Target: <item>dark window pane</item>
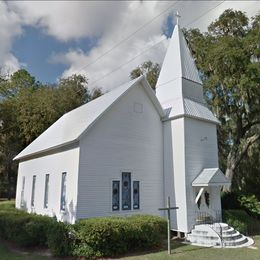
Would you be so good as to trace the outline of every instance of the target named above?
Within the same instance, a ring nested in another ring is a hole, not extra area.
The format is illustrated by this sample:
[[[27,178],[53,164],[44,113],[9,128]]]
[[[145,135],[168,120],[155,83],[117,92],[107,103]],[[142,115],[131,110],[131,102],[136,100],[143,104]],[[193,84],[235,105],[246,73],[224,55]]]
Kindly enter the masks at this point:
[[[130,210],[131,208],[131,173],[127,172],[123,172],[122,175],[122,184],[123,182],[122,189],[122,210]]]
[[[65,172],[63,173],[62,174],[61,192],[61,203],[60,208],[61,210],[65,210],[66,202],[66,172]]]
[[[112,209],[113,211],[118,210],[119,210],[119,203],[120,197],[119,199],[120,195],[119,190],[120,185],[120,181],[113,181],[112,186]]]
[[[140,193],[139,189],[140,189],[139,181],[133,181],[133,191],[134,189],[133,196],[133,209],[139,209],[140,207]]]
[[[22,183],[21,198],[21,206],[22,208],[25,204],[24,197],[25,181],[25,177],[24,175],[22,179]]]
[[[35,201],[35,188],[36,180],[36,176],[35,175],[33,176],[32,189],[31,204],[32,207],[34,207]]]
[[[46,174],[45,177],[45,187],[44,202],[44,208],[48,208],[48,200],[49,186],[49,174]]]

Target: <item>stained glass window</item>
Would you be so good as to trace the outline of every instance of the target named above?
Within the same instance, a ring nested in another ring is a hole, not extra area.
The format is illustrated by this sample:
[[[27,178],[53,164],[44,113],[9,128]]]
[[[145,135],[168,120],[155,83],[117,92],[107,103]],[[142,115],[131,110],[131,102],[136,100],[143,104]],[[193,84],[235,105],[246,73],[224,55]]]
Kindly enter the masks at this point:
[[[122,210],[131,210],[131,173],[129,172],[123,172],[122,175]]]
[[[113,181],[112,186],[112,210],[114,211],[119,210],[120,193],[119,188],[120,190],[120,181]]]
[[[139,185],[139,181],[133,181],[133,209],[139,209],[140,207],[140,196]]]

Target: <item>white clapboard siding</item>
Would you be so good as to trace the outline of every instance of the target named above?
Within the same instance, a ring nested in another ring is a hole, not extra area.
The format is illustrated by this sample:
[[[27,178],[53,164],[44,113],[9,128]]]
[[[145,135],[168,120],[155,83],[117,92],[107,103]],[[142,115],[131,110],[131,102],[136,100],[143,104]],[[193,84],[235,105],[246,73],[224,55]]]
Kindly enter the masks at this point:
[[[185,121],[185,151],[186,173],[186,182],[187,202],[188,228],[189,231],[194,223],[195,215],[195,211],[198,209],[195,203],[194,203],[196,195],[196,189],[192,187],[192,182],[204,168],[218,168],[218,155],[217,140],[216,125],[212,123],[204,122],[196,119],[186,118]],[[220,193],[215,200],[211,199],[210,207],[215,210],[221,210],[220,206]],[[216,193],[215,189],[219,191],[219,187],[210,187]],[[201,209],[203,212],[203,207]],[[211,193],[211,197],[213,196]]]
[[[162,125],[159,114],[150,100],[141,85],[132,89],[123,97],[114,104],[95,125],[82,139],[80,143],[80,167],[78,183],[78,218],[98,217],[111,215],[140,214],[142,213],[159,215],[163,214],[157,210],[163,205],[163,138]],[[130,171],[132,174],[132,181],[136,180],[140,181],[140,210],[121,211],[121,193],[120,196],[120,211],[112,211],[112,180],[121,180],[121,171]],[[142,113],[134,112],[135,102],[139,110],[141,105],[143,109]]]
[[[179,207],[179,209],[172,211],[172,220],[171,225],[172,229],[181,231],[186,233],[187,227],[187,219],[186,214],[187,210],[186,203],[186,196],[185,173],[185,168],[184,131],[184,118],[164,122],[164,168],[165,190],[165,199],[170,196],[172,205]]]
[[[78,171],[79,159],[79,145],[75,145],[67,150],[61,151],[51,154],[44,155],[44,156],[20,162],[19,164],[16,199],[16,208],[21,208],[21,199],[22,179],[25,175],[25,188],[24,192],[25,210],[39,214],[51,216],[56,216],[58,220],[74,222],[76,218],[75,211],[76,213],[77,197]],[[67,173],[66,198],[66,208],[65,212],[60,210],[61,186],[61,179],[63,171]],[[49,201],[47,210],[44,208],[45,174],[49,174]],[[33,175],[36,175],[35,198],[35,205],[33,209],[31,206],[32,183]]]

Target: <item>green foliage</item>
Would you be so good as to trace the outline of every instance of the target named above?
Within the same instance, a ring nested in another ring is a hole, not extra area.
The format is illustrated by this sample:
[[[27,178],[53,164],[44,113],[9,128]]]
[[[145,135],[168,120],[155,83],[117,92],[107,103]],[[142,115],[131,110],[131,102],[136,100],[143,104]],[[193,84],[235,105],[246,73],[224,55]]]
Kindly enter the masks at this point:
[[[21,211],[15,210],[4,210],[0,209],[0,233],[1,237],[15,243],[19,244],[19,245],[28,247],[35,246],[45,246],[47,239],[47,232],[48,226],[52,224],[53,220],[48,217],[30,214]]]
[[[0,237],[23,246],[29,247],[36,246],[48,246],[53,255],[58,256],[69,256],[73,255],[91,258],[120,255],[138,249],[150,249],[160,245],[166,235],[166,220],[159,217],[146,215],[138,215],[127,217],[116,217],[96,218],[81,220],[74,225],[58,222],[54,219],[46,216],[31,214],[15,209],[13,202],[2,202],[0,205]]]
[[[241,210],[223,210],[223,221],[235,229],[244,234],[247,234],[248,232],[249,227],[250,223],[249,217],[245,211]]]
[[[255,218],[260,219],[260,202],[255,195],[237,193],[235,192],[226,193],[222,193],[221,200],[222,208],[225,209],[242,209],[246,211],[249,215]]]
[[[87,86],[88,81],[83,75],[73,75],[67,78],[61,79],[58,84],[52,85],[44,85],[34,80],[36,79],[25,70],[19,70],[8,78],[0,77],[0,168],[0,195],[5,196],[9,198],[14,197],[16,186],[17,163],[13,162],[13,158],[26,146],[36,138],[59,118],[64,114],[77,107],[88,102],[93,99],[99,97],[103,92],[99,89],[95,89],[90,92]]]
[[[67,256],[72,255],[72,250],[74,245],[73,232],[71,225],[56,221],[49,225],[47,239],[47,243],[48,247],[54,256]]]
[[[238,200],[239,194],[234,192],[223,192],[221,195],[221,204],[223,209],[241,209],[241,206]]]
[[[75,224],[75,233],[76,243],[74,251],[74,255],[79,256],[91,257],[114,256],[128,252],[132,250],[143,248],[147,249],[155,247],[161,243],[162,239],[166,233],[166,221],[159,217],[138,215],[139,216],[125,217],[117,217],[97,218],[82,220]]]
[[[228,9],[215,21],[209,26],[207,33],[201,33],[198,29],[185,32],[188,43],[196,60],[197,65],[202,75],[204,83],[205,96],[208,102],[220,121],[221,125],[218,130],[218,136],[220,152],[221,168],[226,169],[226,176],[232,179],[240,169],[238,168],[241,162],[246,156],[250,147],[258,142],[258,149],[259,151],[260,127],[260,108],[259,104],[260,96],[260,66],[259,62],[260,54],[260,45],[259,47],[260,36],[259,15],[252,19],[252,24],[250,25],[246,16],[243,12]],[[242,189],[242,182],[237,181],[235,186],[233,180],[231,188]]]
[[[260,219],[260,201],[257,199],[255,195],[251,195],[247,196],[243,195],[244,196],[240,196],[239,199],[238,199],[242,207],[252,216],[256,218]]]
[[[150,61],[146,61],[136,68],[130,73],[130,78],[133,79],[137,78],[142,75],[145,75],[147,80],[152,88],[153,89],[155,90],[156,83],[159,76],[160,70],[161,69],[159,64],[157,63],[153,63]]]

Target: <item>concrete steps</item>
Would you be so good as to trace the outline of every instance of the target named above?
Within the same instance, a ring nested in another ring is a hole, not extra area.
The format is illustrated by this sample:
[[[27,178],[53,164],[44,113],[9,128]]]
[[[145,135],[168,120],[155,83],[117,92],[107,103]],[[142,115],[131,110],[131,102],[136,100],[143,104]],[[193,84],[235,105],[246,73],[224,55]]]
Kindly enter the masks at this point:
[[[216,223],[212,224],[203,224],[195,225],[191,232],[187,236],[187,241],[193,245],[206,246],[235,248],[238,247],[246,247],[251,245],[255,242],[250,238],[245,236],[239,232],[230,227],[225,223]]]

